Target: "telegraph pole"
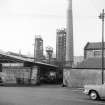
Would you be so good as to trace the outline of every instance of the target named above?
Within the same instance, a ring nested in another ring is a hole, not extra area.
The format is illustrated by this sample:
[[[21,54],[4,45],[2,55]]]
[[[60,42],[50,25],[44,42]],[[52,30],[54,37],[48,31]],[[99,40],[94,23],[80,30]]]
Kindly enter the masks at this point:
[[[35,38],[34,40],[34,64],[36,59],[35,56]]]
[[[101,12],[99,18],[102,19],[102,84],[104,84],[104,21],[105,15],[104,10],[103,8],[102,13]]]

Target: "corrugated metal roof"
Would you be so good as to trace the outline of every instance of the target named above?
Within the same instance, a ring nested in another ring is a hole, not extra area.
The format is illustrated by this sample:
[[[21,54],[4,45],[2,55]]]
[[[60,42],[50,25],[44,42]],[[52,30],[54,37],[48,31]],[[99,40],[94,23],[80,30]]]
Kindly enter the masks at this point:
[[[34,62],[37,64],[49,66],[58,67],[55,65],[45,63],[41,62],[36,61],[38,62]]]
[[[81,69],[101,69],[102,67],[102,58],[97,57],[97,59],[95,56],[94,58],[90,58],[86,59],[82,62],[76,66],[72,67],[74,68]],[[105,67],[105,57],[104,59],[104,69]]]
[[[1,52],[0,50],[0,54],[5,56],[19,60],[26,62],[29,62],[34,63],[34,60],[34,59],[29,58],[25,58],[21,56],[17,56],[9,54],[5,52]],[[49,66],[58,67],[54,65],[41,62],[37,62],[37,60],[35,63],[37,64]]]
[[[100,42],[88,42],[85,47],[84,49],[86,50],[95,49],[102,49],[102,43]],[[105,47],[105,41],[104,43],[104,49]]]
[[[0,54],[5,56],[9,57],[23,61],[32,62],[33,62],[33,60],[28,58],[24,58],[20,56],[17,56],[9,54],[5,52],[1,52],[0,50]]]

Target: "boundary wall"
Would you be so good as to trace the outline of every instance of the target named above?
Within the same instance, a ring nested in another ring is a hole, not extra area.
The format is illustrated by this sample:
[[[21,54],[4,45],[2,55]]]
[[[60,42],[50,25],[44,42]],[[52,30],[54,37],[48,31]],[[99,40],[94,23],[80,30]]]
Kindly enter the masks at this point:
[[[68,69],[64,69],[63,74],[63,84],[69,87],[82,87],[87,84],[101,84],[102,82],[101,83],[102,79],[102,70],[100,69],[70,69],[66,68]],[[104,73],[104,81],[105,79],[105,71]]]

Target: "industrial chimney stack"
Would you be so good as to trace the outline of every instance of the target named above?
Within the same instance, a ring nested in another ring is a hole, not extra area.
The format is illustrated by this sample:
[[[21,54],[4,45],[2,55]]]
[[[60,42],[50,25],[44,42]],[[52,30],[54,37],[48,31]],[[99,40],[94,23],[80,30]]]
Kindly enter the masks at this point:
[[[64,66],[71,67],[72,67],[73,61],[73,55],[74,57],[73,50],[73,21],[72,8],[72,0],[69,0],[69,4],[67,14],[67,30],[66,43],[66,65]]]

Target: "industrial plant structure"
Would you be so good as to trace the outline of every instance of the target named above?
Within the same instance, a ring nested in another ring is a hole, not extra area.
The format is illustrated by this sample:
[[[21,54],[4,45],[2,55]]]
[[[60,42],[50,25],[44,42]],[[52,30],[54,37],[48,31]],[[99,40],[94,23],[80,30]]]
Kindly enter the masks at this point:
[[[64,65],[66,58],[65,60],[66,56],[66,29],[64,28],[62,29],[57,29],[56,42],[56,57],[58,65],[62,67]]]
[[[42,61],[43,59],[43,40],[40,35],[38,35],[35,37],[35,41],[34,52],[35,61]]]
[[[56,57],[58,68],[58,75],[60,80],[62,81],[63,77],[63,68],[65,63],[66,57],[66,29],[64,28],[62,29],[57,29],[56,35],[57,33],[56,38]]]

